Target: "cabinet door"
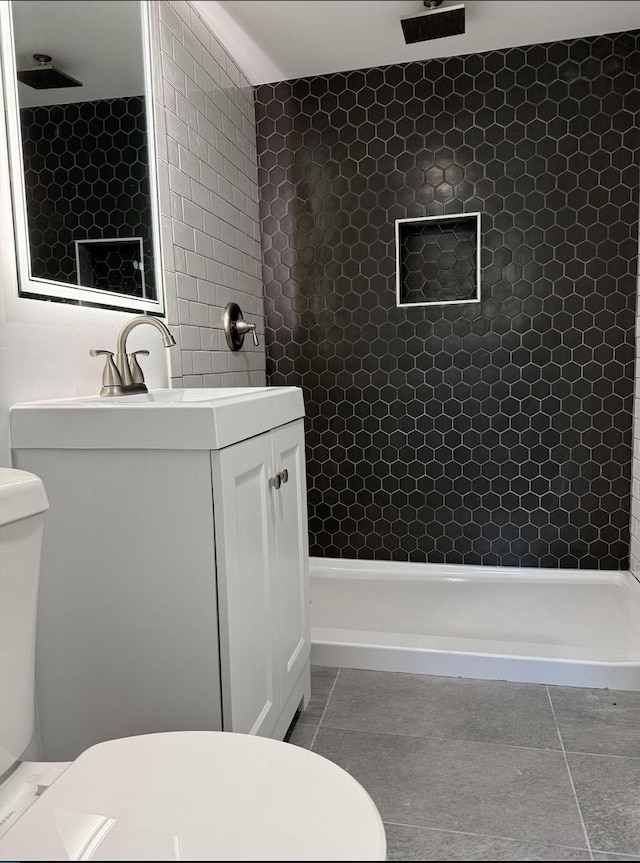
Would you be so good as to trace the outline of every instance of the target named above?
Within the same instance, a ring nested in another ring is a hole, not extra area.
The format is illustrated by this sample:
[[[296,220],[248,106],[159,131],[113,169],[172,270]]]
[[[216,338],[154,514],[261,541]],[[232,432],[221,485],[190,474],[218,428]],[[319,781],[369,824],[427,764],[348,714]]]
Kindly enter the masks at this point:
[[[281,704],[285,704],[300,674],[309,660],[310,648],[308,587],[308,540],[303,420],[276,429],[272,432],[274,467],[276,472],[287,471],[287,480],[272,495],[275,512],[275,544],[273,564],[273,577],[274,593],[277,599],[276,625],[276,641],[280,668]]]
[[[274,654],[272,617],[274,600],[271,589],[270,569],[272,557],[273,515],[269,485],[272,456],[270,432],[212,453],[220,631],[220,645],[224,730],[269,736],[277,720],[279,709],[277,659]]]

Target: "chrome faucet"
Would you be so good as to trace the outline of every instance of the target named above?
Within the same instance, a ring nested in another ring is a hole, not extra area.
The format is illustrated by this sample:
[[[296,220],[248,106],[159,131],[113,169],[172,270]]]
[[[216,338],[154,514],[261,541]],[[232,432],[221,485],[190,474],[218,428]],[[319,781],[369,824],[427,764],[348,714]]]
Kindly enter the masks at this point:
[[[149,350],[137,350],[128,355],[126,344],[129,333],[136,327],[143,324],[147,324],[156,328],[161,334],[164,347],[168,348],[176,344],[175,340],[166,325],[157,318],[143,315],[134,317],[125,323],[118,334],[115,358],[113,352],[102,350],[90,349],[90,356],[106,355],[106,360],[102,380],[101,396],[117,396],[144,393],[148,392],[144,379],[144,374],[137,360],[137,355],[149,355]]]

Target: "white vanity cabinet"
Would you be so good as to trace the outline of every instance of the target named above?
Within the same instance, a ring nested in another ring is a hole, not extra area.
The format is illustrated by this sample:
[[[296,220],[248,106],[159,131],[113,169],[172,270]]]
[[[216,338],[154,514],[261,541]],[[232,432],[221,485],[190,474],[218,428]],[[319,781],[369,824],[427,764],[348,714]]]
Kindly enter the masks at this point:
[[[164,390],[138,396],[83,399],[17,405],[10,414],[14,465],[41,476],[51,503],[45,522],[38,614],[36,686],[43,760],[71,760],[90,745],[111,738],[164,730],[226,730],[282,738],[298,708],[310,698],[309,659],[308,552],[302,394],[296,387],[219,390]]]
[[[301,420],[212,454],[214,500],[223,504],[215,507],[216,546],[220,561],[224,562],[218,581],[219,604],[227,611],[220,619],[222,685],[225,725],[232,729],[280,738],[286,729],[281,727],[280,715],[292,716],[299,699],[295,685],[310,658],[307,584],[300,577],[308,558],[304,470],[304,445],[302,424]]]

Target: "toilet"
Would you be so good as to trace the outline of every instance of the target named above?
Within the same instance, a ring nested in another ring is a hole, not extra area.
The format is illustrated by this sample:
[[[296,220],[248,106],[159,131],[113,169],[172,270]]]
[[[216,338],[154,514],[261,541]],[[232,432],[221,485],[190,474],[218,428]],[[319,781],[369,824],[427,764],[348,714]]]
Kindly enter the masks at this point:
[[[34,726],[34,665],[37,593],[43,520],[48,504],[44,488],[37,476],[21,471],[0,468],[0,860],[385,860],[385,833],[379,813],[366,791],[346,771],[315,753],[275,740],[228,732],[196,731],[159,733],[114,740],[92,746],[71,763],[32,762],[20,760],[32,738]]]

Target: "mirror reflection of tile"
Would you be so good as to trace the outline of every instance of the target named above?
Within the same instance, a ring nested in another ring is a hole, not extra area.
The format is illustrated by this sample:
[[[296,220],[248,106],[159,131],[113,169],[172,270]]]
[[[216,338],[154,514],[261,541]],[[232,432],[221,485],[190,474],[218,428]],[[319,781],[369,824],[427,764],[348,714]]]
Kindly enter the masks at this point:
[[[126,238],[87,240],[75,241],[78,285],[147,298],[146,289],[143,238],[139,237]]]
[[[155,298],[155,282],[153,270],[152,225],[144,95],[20,109],[32,272],[34,277],[114,291],[136,297]],[[114,248],[98,250],[97,241],[119,243],[122,267],[115,272]],[[76,241],[85,243],[84,253],[77,258]],[[125,248],[132,237],[136,237],[134,250]],[[133,259],[139,264],[144,261],[143,270],[133,266]],[[93,243],[89,262],[89,242]],[[138,236],[142,242],[142,253],[139,247]]]

